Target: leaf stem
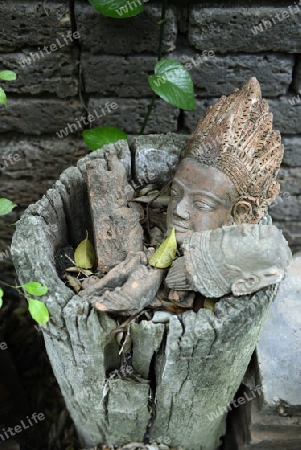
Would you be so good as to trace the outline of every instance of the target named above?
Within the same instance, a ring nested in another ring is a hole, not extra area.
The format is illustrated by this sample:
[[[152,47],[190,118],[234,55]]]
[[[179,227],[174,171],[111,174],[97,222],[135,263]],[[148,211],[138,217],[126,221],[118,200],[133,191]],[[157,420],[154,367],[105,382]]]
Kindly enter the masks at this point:
[[[1,280],[0,279],[0,284],[2,284],[14,289],[17,290],[23,286],[14,286],[7,283]]]
[[[161,12],[160,29],[159,41],[158,52],[157,57],[159,62],[161,60],[164,34],[166,16],[167,2],[169,0],[162,0],[162,8]],[[143,123],[140,130],[139,135],[143,135],[151,113],[155,103],[157,96],[157,94],[153,92],[153,95],[150,104],[149,104],[147,113]]]

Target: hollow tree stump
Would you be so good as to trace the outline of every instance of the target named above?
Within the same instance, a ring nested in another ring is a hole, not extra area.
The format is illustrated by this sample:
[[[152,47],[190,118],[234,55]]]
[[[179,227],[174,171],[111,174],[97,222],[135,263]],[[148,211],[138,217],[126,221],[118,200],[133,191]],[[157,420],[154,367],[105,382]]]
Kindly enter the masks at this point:
[[[105,149],[114,148],[125,165],[130,176],[130,151],[125,141],[120,141],[79,160],[77,167],[68,168],[41,200],[28,208],[18,223],[12,244],[12,255],[20,282],[38,281],[49,286],[48,294],[43,297],[52,318],[43,331],[47,353],[69,410],[84,445],[94,445],[98,443],[124,444],[134,441],[142,442],[146,436],[157,442],[169,439],[171,446],[181,445],[188,450],[216,450],[225,431],[226,408],[239,386],[256,345],[260,331],[277,288],[274,284],[254,294],[235,298],[228,295],[215,304],[215,313],[202,308],[198,312],[188,311],[180,315],[156,312],[151,320],[143,320],[139,323],[131,323],[133,370],[140,375],[136,380],[121,377],[110,378],[109,374],[120,367],[119,345],[112,331],[119,325],[108,313],[97,311],[65,285],[58,276],[55,266],[54,254],[56,249],[69,245],[75,247],[84,239],[87,229],[92,240],[92,228],[87,189],[86,162],[95,159],[102,160]],[[178,158],[181,150],[179,137],[172,136],[137,138],[137,159],[144,142],[151,142],[157,153],[162,145],[164,159],[169,152],[174,159],[176,145]],[[164,165],[159,160],[152,164],[158,179],[166,179],[167,172],[161,177],[160,171]],[[57,225],[57,232],[53,232],[53,225]]]

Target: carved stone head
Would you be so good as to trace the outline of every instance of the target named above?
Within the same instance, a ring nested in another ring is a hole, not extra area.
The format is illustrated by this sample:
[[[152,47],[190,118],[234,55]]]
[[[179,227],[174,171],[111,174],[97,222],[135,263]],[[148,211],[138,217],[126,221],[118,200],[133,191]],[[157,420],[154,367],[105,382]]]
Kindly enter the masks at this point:
[[[262,99],[260,87],[256,78],[251,78],[241,90],[237,90],[227,97],[223,96],[210,108],[189,139],[180,164],[174,178],[171,190],[171,198],[167,213],[167,225],[169,230],[175,226],[177,239],[180,244],[192,232],[210,230],[226,225],[246,223],[257,224],[267,211],[267,207],[275,198],[279,191],[279,185],[276,181],[276,176],[279,170],[283,155],[283,148],[279,131],[272,130],[272,114],[268,112],[268,103]]]
[[[272,225],[259,225],[243,224],[238,226],[225,226],[221,228],[192,234],[184,241],[184,259],[187,288],[198,291],[208,297],[219,297],[232,292],[235,296],[249,294],[271,284],[282,281],[291,257],[291,252],[281,231]],[[176,268],[171,270],[167,278],[168,285],[173,289],[180,289],[178,285],[180,278]]]

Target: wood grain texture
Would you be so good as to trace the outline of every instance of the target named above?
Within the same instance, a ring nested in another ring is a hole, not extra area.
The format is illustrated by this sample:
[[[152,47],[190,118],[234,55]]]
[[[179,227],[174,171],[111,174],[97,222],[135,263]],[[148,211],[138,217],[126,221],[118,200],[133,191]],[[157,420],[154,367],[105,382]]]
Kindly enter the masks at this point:
[[[189,311],[179,316],[169,314],[161,315],[162,320],[146,320],[131,324],[132,350],[132,366],[138,377],[131,379],[122,375],[118,344],[115,335],[111,333],[118,325],[108,314],[92,309],[90,304],[74,293],[58,278],[54,260],[54,249],[70,244],[75,245],[85,237],[85,230],[92,227],[86,188],[85,165],[89,158],[102,158],[103,152],[96,152],[80,161],[77,168],[67,169],[54,186],[41,200],[28,208],[18,224],[12,243],[13,260],[21,283],[31,280],[38,280],[49,287],[49,293],[43,298],[50,312],[51,320],[43,329],[47,352],[67,405],[83,443],[87,446],[101,442],[105,443],[124,444],[134,441],[142,441],[146,433],[156,440],[169,437],[171,445],[181,445],[188,450],[216,450],[225,428],[225,412],[221,412],[216,419],[210,420],[210,413],[217,411],[231,400],[240,383],[255,346],[262,325],[275,292],[274,285],[253,295],[236,299],[228,297],[217,303],[214,315],[210,310]],[[150,400],[156,407],[156,417],[149,408]],[[49,225],[54,223],[58,224],[56,234]],[[119,375],[112,378],[112,372]]]

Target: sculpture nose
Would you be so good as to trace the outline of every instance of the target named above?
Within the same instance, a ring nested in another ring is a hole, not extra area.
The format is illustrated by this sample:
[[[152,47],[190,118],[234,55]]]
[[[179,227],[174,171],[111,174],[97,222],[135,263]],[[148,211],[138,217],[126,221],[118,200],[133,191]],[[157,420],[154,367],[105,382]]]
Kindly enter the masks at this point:
[[[188,220],[190,219],[190,215],[188,211],[188,204],[185,198],[186,197],[183,197],[176,207],[176,213],[181,219]]]

